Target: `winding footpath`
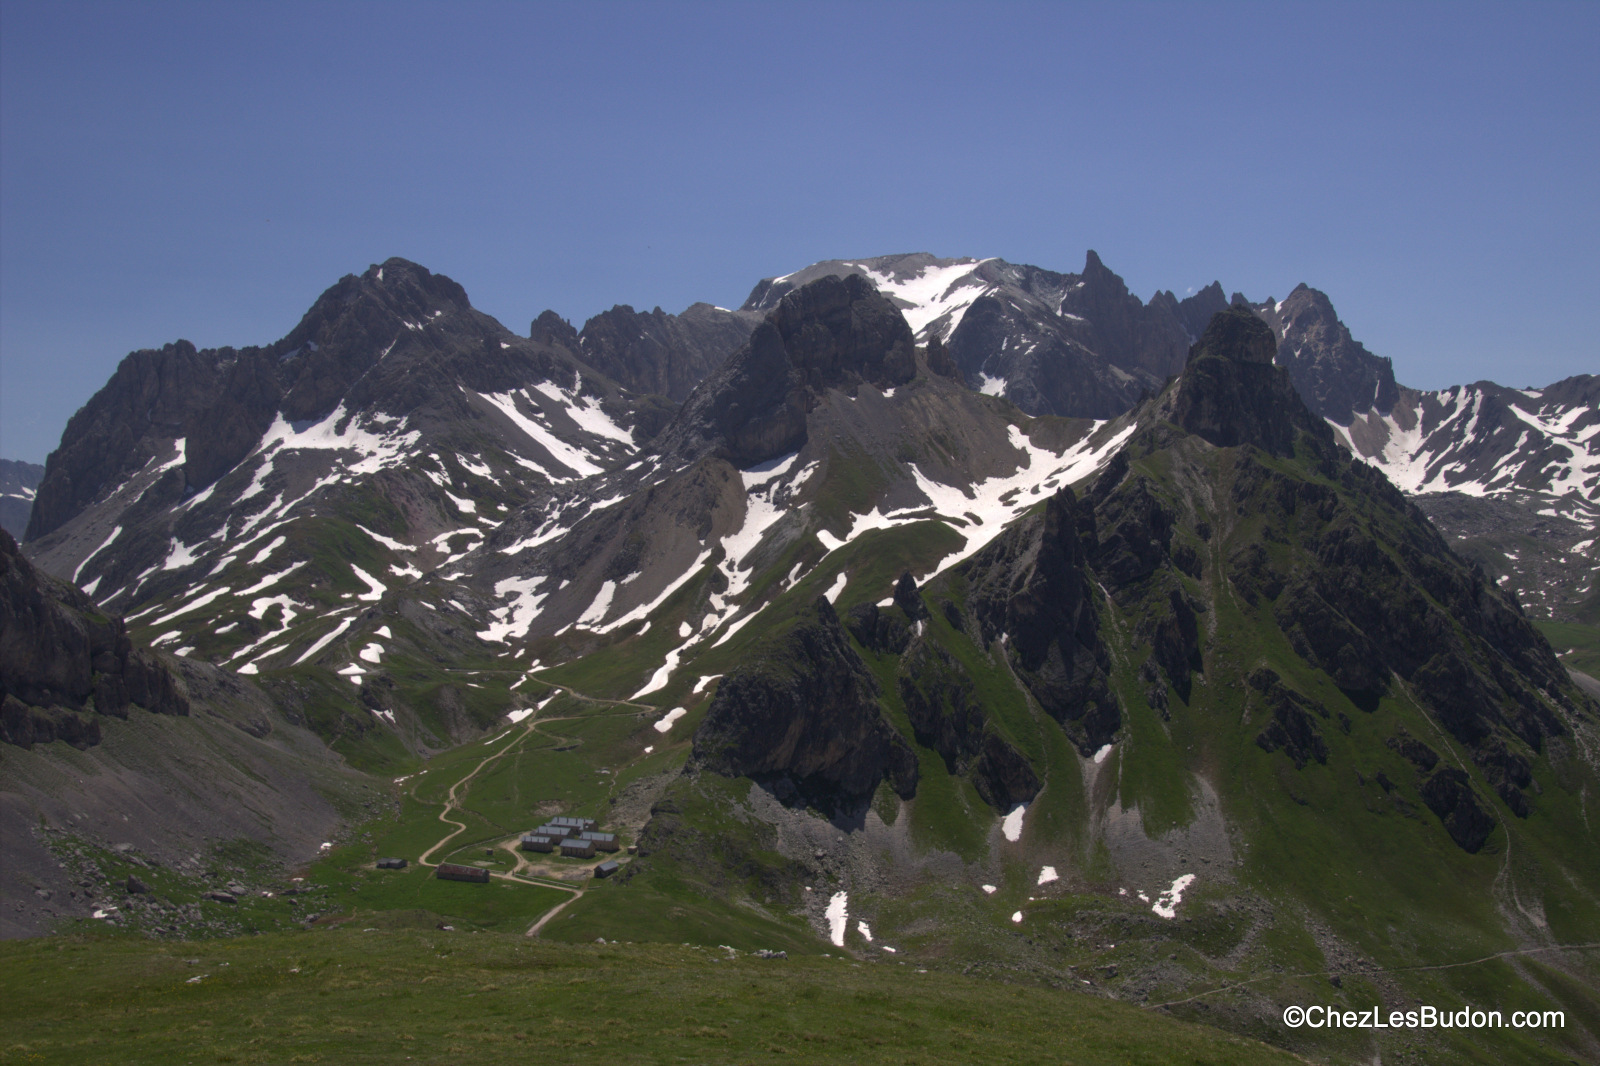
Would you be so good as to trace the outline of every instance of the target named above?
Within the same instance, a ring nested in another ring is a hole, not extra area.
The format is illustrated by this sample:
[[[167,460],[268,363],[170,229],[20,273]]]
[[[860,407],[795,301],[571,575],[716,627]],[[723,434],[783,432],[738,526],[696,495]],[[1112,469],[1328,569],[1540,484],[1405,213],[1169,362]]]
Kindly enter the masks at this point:
[[[455,781],[448,790],[437,820],[454,828],[424,852],[417,860],[418,866],[436,868],[441,864],[432,860],[433,856],[467,829],[467,823],[451,817],[451,813],[459,809],[467,786],[479,773],[533,735],[545,735],[537,727],[544,724],[588,717],[581,715],[541,718],[537,710],[523,722],[521,733],[483,759],[470,771]],[[585,889],[562,881],[525,872],[530,864],[511,842],[502,842],[499,846],[511,852],[515,865],[510,872],[489,871],[490,878],[514,883],[556,889],[570,893],[568,898],[553,906],[536,920],[524,935],[535,938],[545,925],[564,909],[585,894]],[[660,708],[631,701],[589,697],[564,686],[545,683],[550,688],[586,702],[659,712]],[[412,786],[412,797],[416,800],[415,790],[422,782]]]

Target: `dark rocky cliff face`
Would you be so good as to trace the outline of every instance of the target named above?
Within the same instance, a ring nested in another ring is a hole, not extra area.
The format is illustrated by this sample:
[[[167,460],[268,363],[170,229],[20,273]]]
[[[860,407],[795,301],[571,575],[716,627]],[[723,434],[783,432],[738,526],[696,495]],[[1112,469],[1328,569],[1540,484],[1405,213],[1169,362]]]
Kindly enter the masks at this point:
[[[190,705],[180,682],[153,653],[133,647],[122,618],[105,615],[79,591],[38,571],[23,557],[11,535],[0,531],[0,705],[0,739],[25,747],[60,739],[83,748],[99,742],[100,732],[94,714],[125,717],[131,703],[158,714],[187,715]]]
[[[105,487],[147,464],[156,453],[152,438],[182,438],[195,416],[217,402],[222,390],[225,364],[238,355],[228,349],[199,352],[188,341],[179,341],[161,349],[136,351],[125,358],[109,381],[68,422],[60,445],[48,458],[24,540],[34,540],[59,528],[95,499]]]
[[[1288,376],[1273,366],[1277,346],[1271,328],[1248,308],[1232,307],[1214,315],[1204,334],[1191,350],[1183,376],[1164,415],[1174,423],[1218,447],[1234,447],[1249,444],[1278,457],[1292,455],[1297,431],[1303,431],[1322,444],[1331,457],[1334,446],[1331,430],[1305,408]]]
[[[830,274],[790,293],[752,334],[748,343],[694,391],[674,424],[663,433],[663,449],[691,458],[713,448],[741,469],[798,450],[806,441],[806,417],[827,388],[854,390],[864,383],[887,389],[910,381],[917,369],[914,339],[901,313],[865,279],[856,275],[839,278]]]
[[[726,676],[693,739],[694,765],[729,776],[746,776],[765,784],[786,801],[799,799],[828,811],[861,804],[884,779],[905,799],[915,794],[918,761],[910,746],[885,718],[878,704],[879,686],[850,644],[831,605],[820,597],[759,661]]]
[[[19,539],[24,535],[37,489],[44,473],[44,466],[25,462],[0,459],[0,527]]]
[[[901,663],[896,683],[918,742],[934,749],[943,758],[948,773],[969,776],[980,797],[999,812],[1006,812],[1019,803],[1029,803],[1042,788],[1042,781],[1024,756],[997,730],[977,693],[974,679],[955,657],[938,644],[918,640],[908,651]]]
[[[705,303],[696,303],[679,315],[667,314],[658,307],[647,313],[622,304],[588,320],[581,332],[564,339],[584,362],[633,391],[664,396],[682,403],[693,389],[745,343],[763,316],[756,313],[724,310]],[[551,329],[546,336],[559,338],[559,331]]]
[[[1082,754],[1088,755],[1112,739],[1121,723],[1121,711],[1109,685],[1110,657],[1101,639],[1086,549],[1095,542],[1096,519],[1092,508],[1065,488],[1047,501],[1041,518],[1010,530],[957,570],[968,582],[967,609],[985,645],[1002,639],[1013,670],[1050,717],[1059,722]]]
[[[1252,307],[1278,334],[1276,362],[1287,369],[1298,394],[1315,414],[1347,427],[1354,416],[1372,410],[1387,415],[1400,397],[1390,360],[1372,355],[1338,318],[1327,295],[1302,283],[1281,303],[1270,302]]]

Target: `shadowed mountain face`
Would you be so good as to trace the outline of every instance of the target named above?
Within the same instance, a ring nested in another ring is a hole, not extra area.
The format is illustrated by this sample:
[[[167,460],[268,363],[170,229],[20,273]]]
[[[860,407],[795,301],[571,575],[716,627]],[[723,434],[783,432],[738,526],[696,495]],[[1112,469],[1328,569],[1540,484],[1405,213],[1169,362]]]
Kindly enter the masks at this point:
[[[37,464],[0,459],[0,526],[16,538],[21,538],[25,531],[38,485],[44,474],[44,467]]]
[[[720,686],[694,738],[693,761],[726,776],[748,777],[768,785],[781,800],[806,802],[828,808],[864,802],[885,779],[898,795],[908,799],[916,792],[917,759],[908,741],[897,733],[877,703],[880,688],[853,647],[827,599],[818,599],[759,666],[730,675]]]
[[[1271,329],[1258,317],[1242,307],[1218,312],[1190,353],[1186,369],[1169,403],[1162,408],[1163,417],[1217,447],[1253,446],[1274,456],[1292,456],[1297,432],[1306,432],[1331,450],[1332,433],[1304,406],[1287,376],[1274,365],[1275,344]]]
[[[703,452],[706,442],[717,441],[720,452],[737,466],[748,466],[798,450],[805,442],[805,419],[830,388],[856,392],[862,384],[890,390],[911,380],[916,370],[913,335],[894,306],[859,275],[824,276],[787,296],[752,334],[748,343],[690,397],[678,419],[663,435],[662,451],[686,457]]]
[[[83,748],[100,742],[101,732],[96,715],[127,717],[131,703],[157,714],[187,715],[191,707],[182,685],[159,657],[132,645],[122,618],[106,615],[75,587],[40,573],[23,557],[10,534],[0,531],[0,705],[0,739],[25,748],[58,740]]]
[[[637,312],[623,304],[588,320],[580,332],[564,338],[578,358],[621,385],[637,393],[661,395],[681,403],[691,391],[745,343],[763,315],[741,311],[731,311],[697,302],[678,315],[667,314],[658,307],[650,312]],[[534,325],[535,338],[546,328],[554,338],[562,334],[543,315]]]

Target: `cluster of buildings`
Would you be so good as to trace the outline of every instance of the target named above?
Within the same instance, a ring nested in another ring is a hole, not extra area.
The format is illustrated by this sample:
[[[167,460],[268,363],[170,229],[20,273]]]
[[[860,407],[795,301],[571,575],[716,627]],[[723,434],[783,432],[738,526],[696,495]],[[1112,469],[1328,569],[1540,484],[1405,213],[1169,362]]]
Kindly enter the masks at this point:
[[[564,857],[591,858],[598,852],[615,853],[620,849],[616,834],[598,831],[596,820],[576,817],[556,817],[521,838],[521,848],[525,851],[549,853],[558,852]]]
[[[559,816],[550,819],[534,831],[521,836],[522,851],[554,853],[573,858],[593,858],[597,852],[616,853],[621,849],[616,834],[599,831],[597,821],[589,818]],[[487,883],[491,877],[488,869],[445,862],[436,868],[435,877],[445,880]],[[594,871],[595,878],[606,878],[617,872],[621,866],[614,859],[599,864]],[[380,858],[376,864],[379,869],[403,869],[408,865],[404,858]],[[495,850],[491,848],[487,851],[492,858]]]

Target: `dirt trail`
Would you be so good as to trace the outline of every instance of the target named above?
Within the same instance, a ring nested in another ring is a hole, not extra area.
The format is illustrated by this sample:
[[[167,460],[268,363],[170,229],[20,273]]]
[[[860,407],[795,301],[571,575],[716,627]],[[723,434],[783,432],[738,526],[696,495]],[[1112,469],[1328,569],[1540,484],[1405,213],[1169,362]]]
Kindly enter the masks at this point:
[[[448,791],[445,804],[439,815],[439,821],[457,827],[419,857],[418,865],[435,867],[439,864],[428,861],[432,855],[467,828],[466,823],[450,818],[449,813],[459,806],[458,791],[491,762],[497,760],[533,731],[538,719],[531,716],[524,727],[522,736],[505,745],[498,751],[486,757],[470,772],[456,781]]]
[[[444,805],[438,816],[439,821],[455,828],[430,847],[416,860],[419,866],[436,868],[441,864],[430,861],[435,854],[467,829],[467,824],[449,816],[461,806],[465,786],[489,764],[499,759],[533,734],[552,739],[562,739],[537,727],[551,723],[589,717],[575,714],[541,719],[536,712],[525,720],[520,734],[483,759],[469,772],[455,781],[447,792]],[[525,936],[536,937],[542,928],[562,910],[584,894],[584,889],[558,880],[527,872],[529,864],[512,842],[502,841],[499,846],[511,852],[516,864],[510,872],[490,871],[490,878],[516,883],[557,889],[571,893],[570,897],[548,910],[530,926]],[[576,692],[564,686],[550,685],[555,689],[587,702],[657,711],[661,708],[629,701],[594,698]]]

